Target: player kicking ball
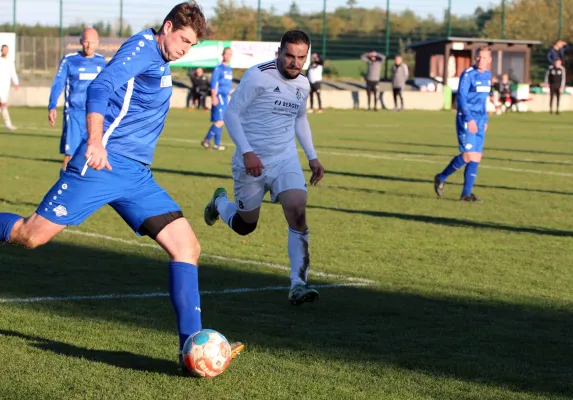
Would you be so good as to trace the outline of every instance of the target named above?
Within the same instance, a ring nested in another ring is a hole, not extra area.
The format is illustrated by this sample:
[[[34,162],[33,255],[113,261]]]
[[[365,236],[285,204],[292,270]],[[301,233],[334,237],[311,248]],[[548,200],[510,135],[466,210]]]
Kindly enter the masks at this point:
[[[247,235],[254,231],[257,225],[264,195],[270,190],[272,203],[281,203],[288,225],[288,252],[291,269],[291,288],[288,298],[292,304],[297,305],[318,299],[319,293],[307,285],[309,265],[309,231],[306,221],[307,188],[305,178],[298,157],[295,134],[304,151],[312,171],[310,182],[314,186],[324,177],[324,169],[318,160],[313,144],[311,131],[305,110],[310,90],[309,79],[300,75],[310,47],[310,40],[306,33],[293,29],[284,34],[281,41],[277,59],[249,68],[234,93],[224,117],[228,132],[236,147],[232,161],[235,201],[230,201],[224,188],[217,189],[205,209],[205,222],[212,226],[219,217],[238,234]]]
[[[443,171],[434,177],[434,189],[439,198],[443,196],[447,178],[465,165],[464,184],[460,200],[467,202],[482,202],[472,192],[477,175],[479,164],[481,162],[485,137],[488,125],[487,103],[491,85],[491,74],[488,69],[492,61],[491,50],[487,47],[481,47],[476,54],[476,64],[462,72],[457,97],[457,108],[456,127],[460,154],[452,159],[450,163]]]
[[[206,22],[201,8],[193,0],[176,5],[164,20],[159,32],[149,29],[136,34],[124,43],[109,63],[87,89],[87,140],[83,140],[56,184],[50,189],[34,214],[27,218],[9,213],[0,213],[0,242],[8,242],[32,248],[45,244],[69,225],[78,225],[100,208],[109,204],[138,235],[152,237],[167,253],[170,260],[168,269],[170,298],[176,315],[179,338],[179,359],[181,364],[182,356],[181,351],[187,338],[202,328],[197,266],[200,254],[200,245],[191,227],[177,204],[155,181],[150,169],[157,141],[164,127],[172,93],[172,82],[169,63],[183,57],[206,33]],[[231,344],[232,359],[245,347],[239,342]],[[187,368],[182,365],[183,373],[187,373]]]

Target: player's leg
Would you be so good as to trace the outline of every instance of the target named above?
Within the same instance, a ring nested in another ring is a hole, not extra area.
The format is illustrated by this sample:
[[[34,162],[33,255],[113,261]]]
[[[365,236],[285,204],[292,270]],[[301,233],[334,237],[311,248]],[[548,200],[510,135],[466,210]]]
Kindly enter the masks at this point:
[[[309,94],[310,100],[310,107],[308,111],[308,113],[312,113],[314,110],[314,94],[315,92],[314,83],[311,83],[310,86],[310,96]]]
[[[374,106],[374,111],[377,111],[378,93],[378,82],[373,82],[372,86],[372,91]]]
[[[550,87],[549,108],[550,109],[549,111],[551,115],[553,113],[553,109],[554,95],[555,94],[554,89],[553,87]]]
[[[397,88],[393,88],[393,94],[394,106],[394,110],[397,110],[398,108],[398,101],[397,103],[398,97],[398,90]]]
[[[555,94],[556,100],[556,114],[559,115],[560,113],[560,99],[561,93],[559,88],[556,88]]]
[[[223,127],[224,125],[223,117],[226,106],[225,98],[221,95],[217,95],[218,102],[217,106],[211,108],[211,120],[212,124],[210,128],[202,142],[203,147],[208,148],[210,147],[210,142],[214,137],[215,141],[214,149],[223,150],[226,148],[220,145]]]
[[[463,167],[466,163],[463,153],[467,151],[467,146],[472,144],[467,142],[470,134],[467,131],[465,122],[459,117],[456,118],[456,128],[460,154],[454,157],[442,172],[438,174],[434,177],[434,189],[439,198],[444,195],[445,188],[445,184],[449,176],[453,174]]]
[[[366,88],[367,98],[368,110],[371,110],[371,97],[372,93],[370,81],[366,81]]]
[[[154,240],[165,250],[169,257],[168,273],[169,277],[169,291],[171,300],[176,316],[179,338],[180,352],[187,338],[194,333],[202,329],[200,301],[198,281],[198,263],[201,249],[198,241],[189,223],[184,217],[180,208],[167,193],[155,181],[150,170],[135,161],[131,161],[131,174],[125,174],[124,189],[124,195],[110,204],[114,209],[138,235],[148,236]]]
[[[34,214],[28,218],[9,213],[0,213],[0,241],[18,244],[30,248],[34,248],[46,243],[63,230],[67,225],[79,225],[91,214],[116,197],[116,192],[113,182],[115,173],[108,171],[97,171],[89,169],[84,176],[79,175],[85,161],[81,156],[72,159],[66,172],[62,173],[59,179],[47,193]],[[115,159],[111,158],[115,171],[121,170],[121,166],[116,164]],[[121,181],[121,177],[115,180]]]
[[[316,93],[318,104],[318,111],[319,113],[322,112],[322,108],[321,91],[321,82],[317,82],[315,83],[316,89]]]
[[[32,249],[45,244],[63,230],[65,229],[65,225],[56,224],[41,216],[36,213],[27,218],[11,213],[0,213],[0,242],[8,242],[14,244],[23,246],[27,248]]]
[[[404,103],[403,94],[403,90],[402,88],[398,88],[398,95],[400,102],[400,106],[399,110],[402,111],[404,110]]]
[[[237,167],[233,167],[235,202],[228,199],[226,190],[223,188],[218,188],[205,208],[204,216],[206,224],[213,225],[220,218],[234,231],[240,235],[244,236],[253,232],[256,228],[260,213],[260,208],[264,196],[266,192],[265,185],[265,171],[260,177],[254,177],[246,174],[243,168]]]
[[[7,105],[8,97],[8,92],[4,93],[0,93],[0,113],[3,119],[5,126],[8,130],[15,130],[15,128],[12,124],[8,110],[8,103]]]
[[[305,178],[297,156],[282,162],[275,168],[276,176],[271,185],[271,202],[278,202],[282,205],[283,211],[288,224],[288,238],[287,247],[291,270],[290,278],[291,284],[288,299],[293,305],[297,305],[318,299],[319,293],[314,289],[308,287],[307,281],[310,264],[309,245],[309,231],[306,220],[306,211],[307,195]]]
[[[481,161],[485,136],[485,119],[476,120],[478,127],[478,132],[475,134],[469,134],[468,144],[471,144],[471,151],[467,151],[462,154],[466,163],[466,167],[464,173],[464,183],[460,200],[470,202],[482,202],[473,193],[473,189],[477,176],[479,165]]]

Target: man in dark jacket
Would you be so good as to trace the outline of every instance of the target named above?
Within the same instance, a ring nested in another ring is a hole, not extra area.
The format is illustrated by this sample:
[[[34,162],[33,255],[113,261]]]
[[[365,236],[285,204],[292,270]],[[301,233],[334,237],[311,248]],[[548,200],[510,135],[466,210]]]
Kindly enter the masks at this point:
[[[554,97],[556,100],[556,114],[559,114],[560,94],[564,92],[565,87],[566,77],[566,73],[565,69],[562,65],[561,59],[557,59],[554,65],[549,66],[546,72],[545,79],[545,85],[549,86],[550,92],[550,113],[553,113],[553,105]]]

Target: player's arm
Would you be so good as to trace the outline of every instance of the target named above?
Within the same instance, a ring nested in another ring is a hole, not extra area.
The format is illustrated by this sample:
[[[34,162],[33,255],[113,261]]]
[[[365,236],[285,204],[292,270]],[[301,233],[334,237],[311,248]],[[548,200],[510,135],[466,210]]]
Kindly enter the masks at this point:
[[[560,90],[562,93],[565,89],[566,83],[566,71],[564,67],[562,66],[560,67],[562,72],[561,77],[561,81]]]
[[[240,121],[240,116],[243,110],[247,109],[254,100],[261,94],[263,89],[257,82],[261,80],[257,75],[258,70],[254,67],[246,72],[232,97],[224,116],[224,121],[230,137],[236,145],[239,152],[243,157],[247,173],[258,177],[262,172],[263,165],[258,157],[254,152],[246,136],[242,125]]]
[[[85,156],[87,161],[86,165],[97,170],[105,168],[111,170],[111,166],[107,160],[107,153],[103,139],[104,116],[107,110],[109,99],[112,93],[128,82],[128,92],[133,90],[133,78],[148,68],[150,61],[151,48],[156,44],[154,42],[145,40],[141,37],[135,37],[131,40],[127,41],[88,87],[86,104],[87,112],[88,147]],[[144,42],[144,46],[139,46],[139,42]]]
[[[544,81],[544,85],[547,86],[549,85],[549,78],[551,67],[551,66],[547,68],[545,75]]]
[[[215,68],[214,70],[211,79],[210,83],[211,97],[212,105],[217,107],[218,103],[218,86],[220,78],[221,72],[221,68]]]
[[[308,98],[308,94],[306,94],[303,99],[295,121],[295,134],[299,143],[303,149],[306,156],[309,161],[309,165],[312,172],[310,183],[315,186],[324,176],[324,169],[318,159],[313,143],[311,130],[306,111],[306,106]]]
[[[48,109],[49,113],[48,118],[50,126],[55,126],[55,121],[57,117],[57,113],[56,109],[58,100],[65,86],[68,75],[69,68],[69,64],[64,56],[61,61],[59,67],[58,71],[54,77],[52,83],[50,92]]]
[[[470,74],[466,71],[464,71],[461,76],[457,94],[458,107],[458,111],[462,113],[463,118],[467,125],[468,131],[471,133],[477,133],[478,130],[476,122],[472,115],[470,107],[468,103],[468,98],[469,92],[471,85],[471,78]]]
[[[12,63],[11,77],[12,82],[16,89],[18,89],[19,85],[19,79],[16,70],[15,64],[13,63]]]

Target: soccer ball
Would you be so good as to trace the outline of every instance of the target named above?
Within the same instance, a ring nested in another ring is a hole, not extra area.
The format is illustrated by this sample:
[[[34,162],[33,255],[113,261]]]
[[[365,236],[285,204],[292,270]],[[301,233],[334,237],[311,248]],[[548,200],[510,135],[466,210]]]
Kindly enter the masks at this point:
[[[188,338],[184,344],[183,349],[183,360],[186,366],[192,374],[198,377],[211,378],[219,375],[227,368],[231,360],[231,348],[227,339],[220,333],[211,329],[204,329],[195,333]]]

